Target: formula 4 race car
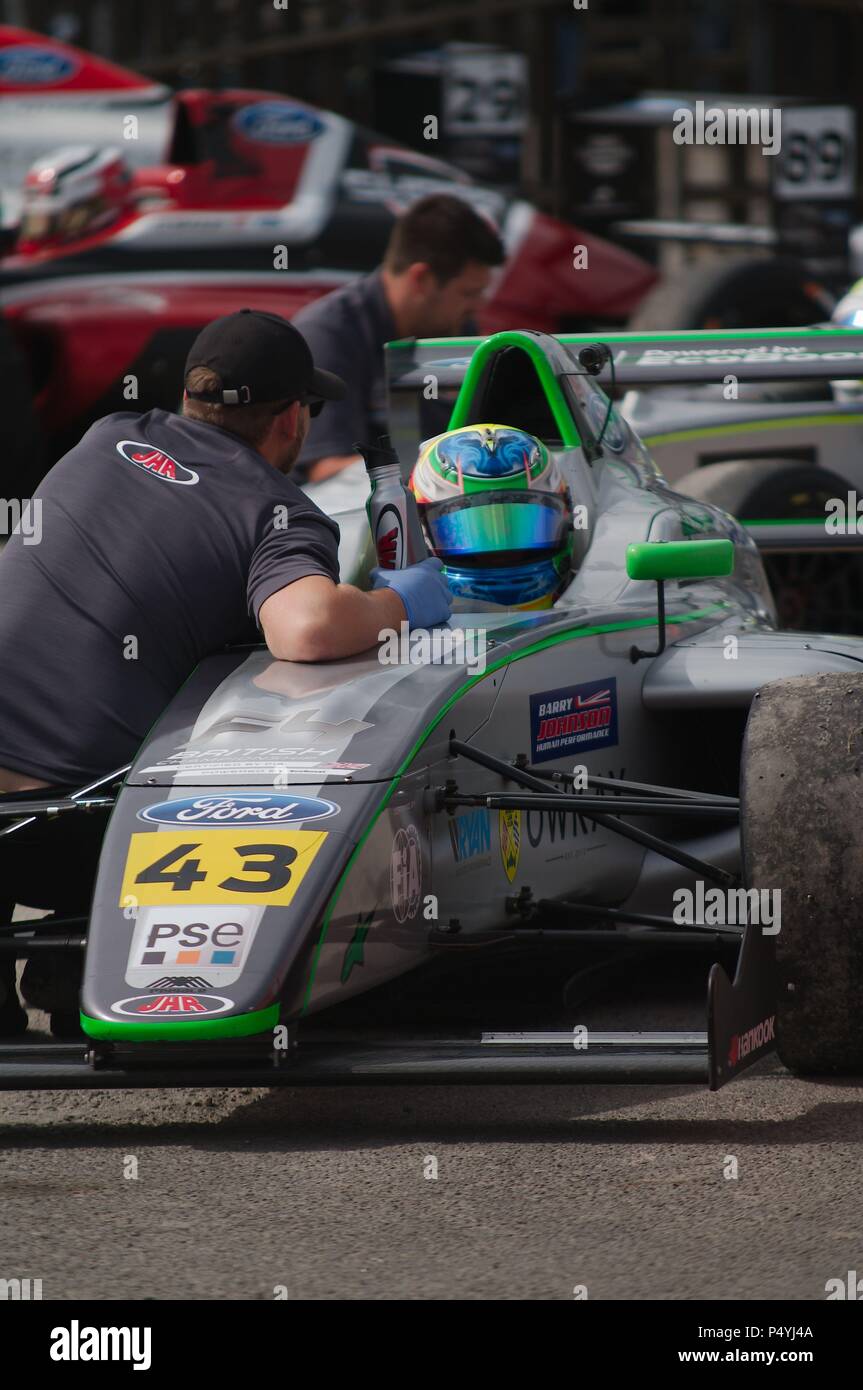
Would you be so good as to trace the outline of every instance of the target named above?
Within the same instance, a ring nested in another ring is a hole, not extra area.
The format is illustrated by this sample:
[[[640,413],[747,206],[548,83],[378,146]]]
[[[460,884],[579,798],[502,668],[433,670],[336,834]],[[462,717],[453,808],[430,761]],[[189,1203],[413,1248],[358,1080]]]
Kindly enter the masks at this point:
[[[863,974],[854,910],[862,878],[854,824],[859,780],[863,640],[779,631],[758,548],[746,528],[718,507],[671,492],[643,445],[597,383],[608,349],[524,331],[494,334],[460,357],[458,344],[394,344],[391,353],[392,426],[406,472],[416,456],[417,424],[434,376],[458,385],[451,425],[503,420],[537,434],[555,452],[576,508],[571,577],[551,609],[458,611],[418,656],[412,644],[322,665],[275,662],[264,647],[226,651],[205,660],[167,708],[130,766],[51,804],[34,794],[27,815],[78,816],[114,800],[87,924],[47,919],[3,925],[1,949],[20,957],[46,949],[85,952],[80,1043],[0,1046],[2,1088],[373,1083],[660,1081],[723,1084],[778,1045],[783,1061],[802,1072],[863,1066],[859,998]],[[719,960],[711,966],[704,1032],[623,1033],[541,1032],[362,1044],[321,1039],[314,1022],[324,1012],[449,953],[454,959],[563,936],[575,943],[688,945],[705,939],[738,953],[733,984]],[[340,478],[343,577],[360,577],[369,547],[357,478]],[[6,799],[0,810],[13,837],[23,803]]]
[[[730,512],[744,524],[761,550],[781,628],[863,633],[863,529],[863,427],[863,362],[858,343],[842,326],[827,324],[809,329],[603,333],[603,342],[614,349],[598,380],[620,400],[619,408],[675,490]],[[446,343],[449,356],[439,375],[442,391],[454,389],[480,339]],[[443,345],[428,341],[417,348],[415,365],[437,374]],[[559,338],[567,348],[584,344],[583,336]]]
[[[515,322],[548,331],[622,324],[658,278],[654,266],[631,252],[542,211],[522,199],[476,182],[456,166],[357,125],[338,114],[274,92],[236,89],[165,91],[140,76],[47,37],[0,24],[0,213],[19,204],[26,181],[29,208],[19,241],[0,256],[0,364],[6,400],[16,404],[0,425],[4,496],[29,496],[52,463],[74,445],[93,421],[134,401],[173,410],[188,348],[205,322],[249,305],[293,317],[303,306],[379,265],[396,216],[423,195],[443,192],[460,197],[498,226],[508,256],[480,310],[479,327],[486,334]],[[88,166],[87,151],[119,150],[133,177],[126,193]],[[589,253],[590,275],[572,275],[573,247]]]
[[[861,354],[829,325],[801,337],[793,332],[771,335],[747,333],[631,337],[621,349],[621,369],[627,389],[621,408],[673,486],[686,495],[718,505],[741,519],[761,550],[782,627],[863,633],[863,538],[858,534],[856,498],[863,495],[863,392],[860,382]],[[739,369],[748,363],[761,372],[777,367],[777,378],[748,380]]]

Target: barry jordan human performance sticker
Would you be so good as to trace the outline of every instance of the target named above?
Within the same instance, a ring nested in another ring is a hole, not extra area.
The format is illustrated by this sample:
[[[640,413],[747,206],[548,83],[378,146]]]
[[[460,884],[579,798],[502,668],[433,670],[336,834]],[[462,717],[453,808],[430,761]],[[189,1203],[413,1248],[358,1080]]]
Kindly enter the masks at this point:
[[[618,726],[616,678],[609,678],[530,695],[532,762],[548,761],[618,743]]]

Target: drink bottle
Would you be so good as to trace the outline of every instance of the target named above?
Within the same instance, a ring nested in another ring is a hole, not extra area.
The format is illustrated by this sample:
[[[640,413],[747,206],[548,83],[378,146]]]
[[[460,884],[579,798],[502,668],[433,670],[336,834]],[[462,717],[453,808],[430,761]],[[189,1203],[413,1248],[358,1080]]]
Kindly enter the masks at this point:
[[[402,480],[400,463],[388,435],[381,435],[376,444],[355,446],[364,459],[370,482],[370,494],[366,506],[379,566],[384,569],[399,569],[426,559],[428,555],[416,500]]]

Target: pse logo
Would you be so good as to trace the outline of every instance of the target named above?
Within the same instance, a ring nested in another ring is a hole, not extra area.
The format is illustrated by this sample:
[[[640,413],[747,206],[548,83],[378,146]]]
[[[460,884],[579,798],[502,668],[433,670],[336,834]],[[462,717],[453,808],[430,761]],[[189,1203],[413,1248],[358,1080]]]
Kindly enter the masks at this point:
[[[234,796],[218,794],[184,798],[156,804],[138,812],[138,817],[144,821],[170,825],[193,825],[197,827],[216,828],[263,824],[268,825],[293,824],[325,818],[338,813],[340,808],[330,801],[318,798],[293,797],[282,794],[266,794],[245,793]]]
[[[244,969],[263,915],[263,908],[239,906],[233,909],[178,907],[172,909],[140,908],[131,940],[125,979],[133,989],[156,991],[152,983],[157,972],[205,973],[208,989],[221,989],[236,982]],[[158,991],[163,993],[180,992],[178,986]],[[186,992],[199,992],[186,985]]]
[[[240,967],[253,937],[256,924],[249,926],[245,921],[219,920],[214,922],[202,921],[189,923],[166,921],[147,923],[143,932],[133,938],[133,949],[129,964],[130,968],[141,967],[158,967],[202,966],[210,968],[218,966]]]
[[[200,475],[165,453],[145,443],[128,440],[122,440],[116,444],[116,449],[125,460],[157,477],[176,484],[191,485],[198,483]]]
[[[13,85],[50,85],[58,83],[74,75],[81,66],[73,59],[55,51],[34,45],[22,45],[0,51],[0,80]]]
[[[267,101],[253,104],[242,108],[234,114],[233,123],[236,130],[247,139],[268,144],[289,144],[306,143],[321,134],[325,127],[323,121],[312,111],[292,103],[279,101]]]

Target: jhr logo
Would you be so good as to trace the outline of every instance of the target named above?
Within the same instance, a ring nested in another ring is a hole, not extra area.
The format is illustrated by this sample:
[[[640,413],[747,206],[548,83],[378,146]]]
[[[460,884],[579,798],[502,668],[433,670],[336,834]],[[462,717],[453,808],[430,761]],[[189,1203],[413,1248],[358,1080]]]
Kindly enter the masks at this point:
[[[12,1279],[0,1279],[0,1300],[11,1300],[15,1301],[30,1300],[42,1300],[42,1279],[24,1279],[14,1278]]]

